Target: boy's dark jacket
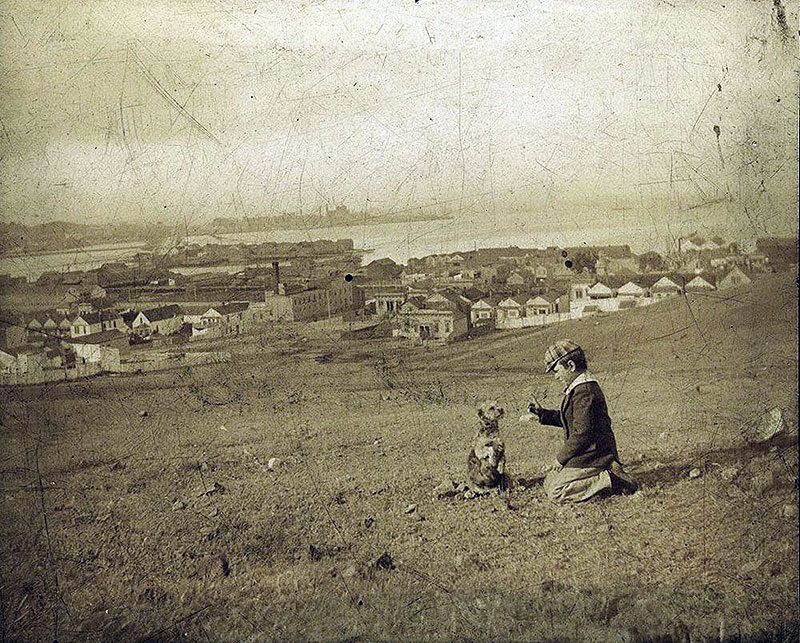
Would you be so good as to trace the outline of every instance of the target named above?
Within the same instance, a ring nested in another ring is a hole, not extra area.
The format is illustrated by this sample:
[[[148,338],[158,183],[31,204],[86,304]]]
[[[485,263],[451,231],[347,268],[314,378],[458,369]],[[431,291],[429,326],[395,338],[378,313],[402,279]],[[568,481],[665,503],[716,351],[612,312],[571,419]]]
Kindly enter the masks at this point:
[[[613,461],[619,461],[615,437],[612,431],[605,398],[597,381],[590,380],[577,385],[565,395],[562,401],[560,411],[545,409],[539,410],[539,421],[543,424],[564,427],[565,443],[556,457],[561,466],[582,468],[589,467],[608,468]]]

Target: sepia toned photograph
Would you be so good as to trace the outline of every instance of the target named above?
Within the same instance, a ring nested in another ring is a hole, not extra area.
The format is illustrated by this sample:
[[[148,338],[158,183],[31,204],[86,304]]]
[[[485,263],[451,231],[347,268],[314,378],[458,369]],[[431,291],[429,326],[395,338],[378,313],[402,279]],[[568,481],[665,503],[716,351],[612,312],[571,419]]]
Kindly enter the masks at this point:
[[[1,0],[0,25],[0,640],[12,642],[331,641],[790,643],[800,636],[798,481],[798,2],[786,0]]]

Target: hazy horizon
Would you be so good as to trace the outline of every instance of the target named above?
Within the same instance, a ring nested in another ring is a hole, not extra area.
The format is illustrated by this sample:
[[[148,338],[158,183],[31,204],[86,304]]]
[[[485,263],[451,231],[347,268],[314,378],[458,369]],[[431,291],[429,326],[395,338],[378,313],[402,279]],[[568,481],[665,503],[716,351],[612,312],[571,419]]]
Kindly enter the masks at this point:
[[[612,236],[634,236],[661,246],[668,238],[701,229],[740,238],[797,233],[797,5],[768,2],[535,2],[375,2],[365,6],[344,2],[143,2],[131,7],[107,0],[88,3],[70,0],[33,6],[22,1],[8,1],[3,18],[1,178],[3,219],[29,224],[55,220],[100,223],[117,220],[191,224],[219,217],[257,217],[292,212],[312,213],[324,203],[373,212],[421,211],[456,215],[459,225],[502,229],[549,225],[582,244],[582,229],[602,227]]]

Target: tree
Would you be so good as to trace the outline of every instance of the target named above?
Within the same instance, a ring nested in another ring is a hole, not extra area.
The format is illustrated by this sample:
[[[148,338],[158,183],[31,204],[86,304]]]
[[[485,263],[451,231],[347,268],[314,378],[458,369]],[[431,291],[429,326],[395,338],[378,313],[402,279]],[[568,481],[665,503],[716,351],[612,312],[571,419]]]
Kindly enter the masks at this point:
[[[641,272],[658,272],[666,270],[666,263],[663,257],[658,253],[654,251],[649,251],[639,256],[639,267]]]
[[[590,248],[579,248],[572,256],[572,267],[577,273],[581,273],[585,270],[590,272],[594,272],[597,261],[599,257],[596,251]]]

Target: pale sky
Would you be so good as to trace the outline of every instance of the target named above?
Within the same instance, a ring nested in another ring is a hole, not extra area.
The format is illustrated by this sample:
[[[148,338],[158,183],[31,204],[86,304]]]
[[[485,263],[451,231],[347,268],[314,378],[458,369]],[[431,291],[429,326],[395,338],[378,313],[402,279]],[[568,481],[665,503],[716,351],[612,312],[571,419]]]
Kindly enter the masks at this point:
[[[771,0],[705,1],[409,1],[111,0],[3,0],[2,17],[0,205],[4,219],[28,223],[58,220],[100,223],[114,218],[193,223],[221,216],[254,216],[314,210],[325,203],[382,212],[424,209],[455,214],[468,225],[487,220],[499,226],[524,221],[638,228],[652,235],[719,229],[746,236],[795,232],[797,225],[797,2],[784,3],[785,23]]]

